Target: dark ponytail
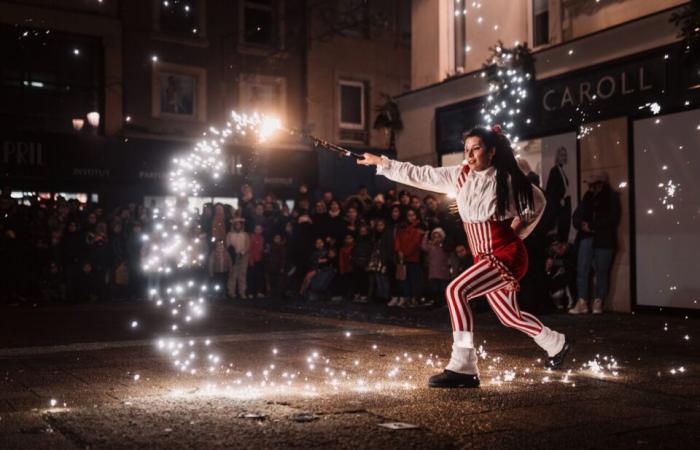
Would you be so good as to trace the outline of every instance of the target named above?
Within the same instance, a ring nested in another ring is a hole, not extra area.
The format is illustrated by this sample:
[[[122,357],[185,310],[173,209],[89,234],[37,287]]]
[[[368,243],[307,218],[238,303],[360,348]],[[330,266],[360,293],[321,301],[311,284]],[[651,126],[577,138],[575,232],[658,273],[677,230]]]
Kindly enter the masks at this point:
[[[464,140],[470,137],[480,137],[486,149],[496,148],[492,163],[496,170],[497,193],[496,214],[497,218],[503,218],[508,208],[509,198],[509,185],[508,180],[509,176],[515,206],[518,216],[522,217],[525,210],[529,208],[530,212],[534,210],[533,187],[526,175],[522,173],[518,165],[509,140],[500,130],[500,127],[494,127],[494,131],[481,127],[477,127],[464,134]]]

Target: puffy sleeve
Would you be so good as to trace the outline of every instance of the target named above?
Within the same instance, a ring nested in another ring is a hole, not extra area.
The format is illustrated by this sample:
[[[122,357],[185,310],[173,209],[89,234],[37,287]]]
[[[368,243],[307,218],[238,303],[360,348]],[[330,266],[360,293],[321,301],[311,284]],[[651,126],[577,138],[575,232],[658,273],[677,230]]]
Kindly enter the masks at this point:
[[[401,162],[387,158],[383,155],[382,163],[377,166],[377,174],[382,175],[393,181],[421,189],[445,194],[452,193],[456,188],[457,180],[461,170],[460,166],[439,167],[437,168],[427,165],[421,166],[417,166],[407,162]]]
[[[533,211],[529,208],[526,209],[521,219],[522,223],[518,234],[522,240],[532,232],[539,222],[544,212],[546,204],[545,196],[541,189],[533,185],[532,189],[533,195]]]

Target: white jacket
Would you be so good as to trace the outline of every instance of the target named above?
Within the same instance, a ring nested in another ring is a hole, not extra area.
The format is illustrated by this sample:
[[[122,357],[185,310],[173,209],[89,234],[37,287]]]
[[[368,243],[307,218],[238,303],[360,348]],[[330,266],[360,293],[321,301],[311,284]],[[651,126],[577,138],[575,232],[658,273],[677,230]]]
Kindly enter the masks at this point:
[[[377,173],[397,182],[421,189],[446,194],[450,197],[455,198],[460,216],[463,222],[474,223],[482,223],[495,219],[497,198],[496,189],[496,169],[492,167],[482,171],[469,170],[462,186],[458,190],[458,182],[463,166],[434,167],[428,166],[417,166],[407,162],[401,162],[382,157],[382,164],[377,166]],[[540,189],[533,187],[534,211],[526,209],[521,220],[526,223],[520,233],[521,238],[526,237],[534,228],[542,216],[546,202],[544,195]],[[497,219],[502,220],[515,218],[517,213],[511,191],[509,204],[505,216]]]

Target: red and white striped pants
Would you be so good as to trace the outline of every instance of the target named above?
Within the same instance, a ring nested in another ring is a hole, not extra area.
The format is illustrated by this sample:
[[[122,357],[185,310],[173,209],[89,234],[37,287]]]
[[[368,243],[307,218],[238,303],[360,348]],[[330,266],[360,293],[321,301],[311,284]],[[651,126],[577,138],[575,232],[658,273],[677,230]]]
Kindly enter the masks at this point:
[[[446,289],[446,297],[451,319],[453,331],[473,331],[473,315],[468,303],[471,299],[485,295],[491,307],[503,325],[517,329],[531,336],[536,336],[543,330],[543,324],[534,316],[519,309],[517,302],[517,282],[527,271],[527,253],[523,244],[515,235],[507,222],[491,221],[477,224],[465,223],[470,248],[475,256],[475,264],[452,281]]]

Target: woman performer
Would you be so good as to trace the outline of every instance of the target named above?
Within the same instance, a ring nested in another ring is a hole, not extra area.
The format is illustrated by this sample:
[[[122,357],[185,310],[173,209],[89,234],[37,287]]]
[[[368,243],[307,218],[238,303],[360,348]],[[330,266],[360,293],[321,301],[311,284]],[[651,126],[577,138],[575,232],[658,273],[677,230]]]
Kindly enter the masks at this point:
[[[479,374],[473,336],[473,316],[469,306],[469,300],[485,295],[491,307],[503,325],[517,329],[532,337],[537,345],[547,352],[546,368],[559,369],[573,346],[573,340],[543,325],[536,317],[519,309],[516,297],[518,282],[526,273],[528,263],[527,252],[522,241],[536,226],[544,210],[545,200],[540,190],[534,188],[518,167],[509,141],[497,125],[491,130],[476,128],[467,133],[464,148],[465,161],[459,166],[443,167],[417,166],[366,153],[357,164],[377,166],[377,173],[397,182],[418,188],[447,194],[455,198],[472,253],[475,257],[475,264],[452,281],[445,292],[452,322],[453,340],[451,359],[443,372],[430,378],[429,387],[480,387]]]

